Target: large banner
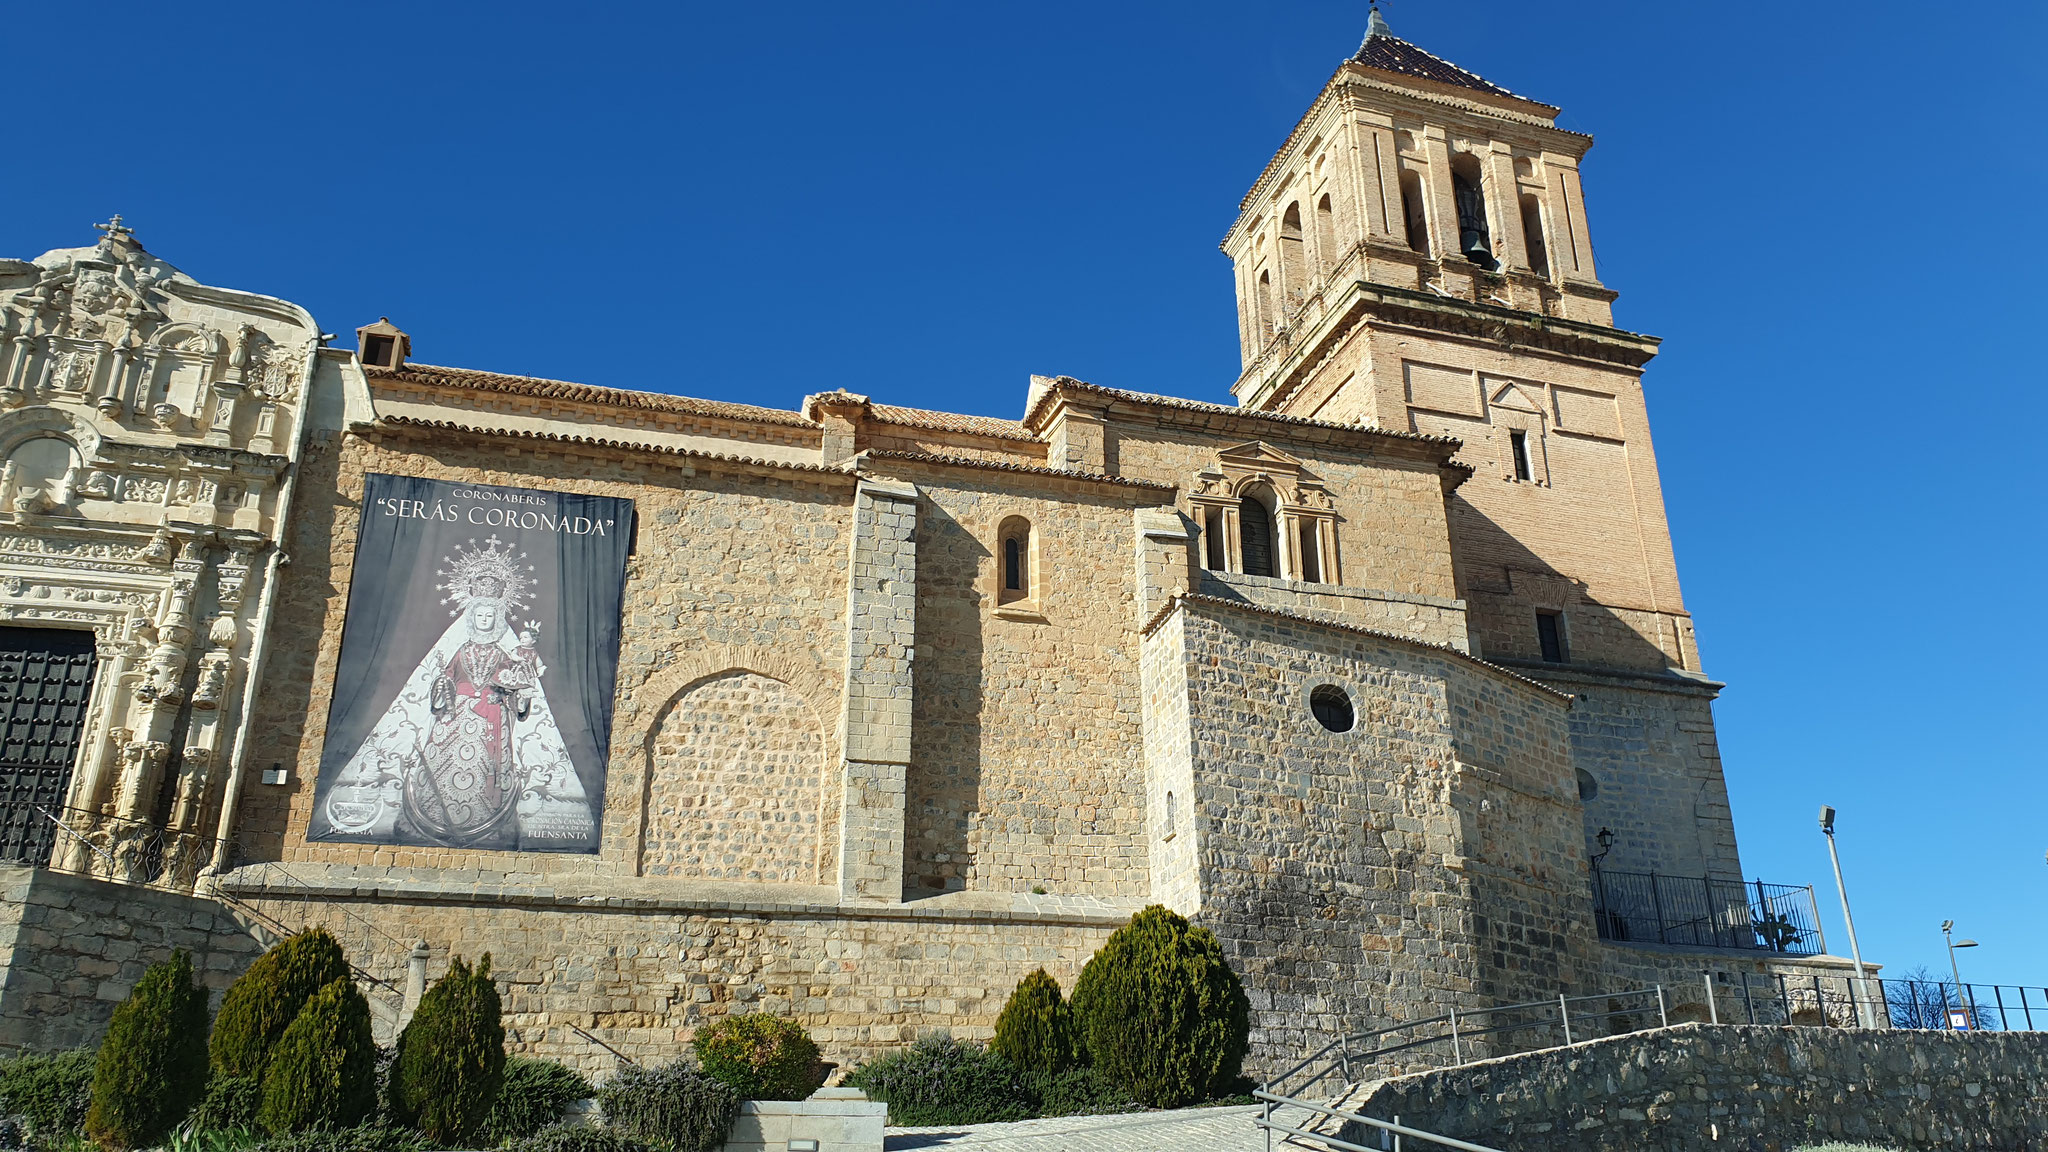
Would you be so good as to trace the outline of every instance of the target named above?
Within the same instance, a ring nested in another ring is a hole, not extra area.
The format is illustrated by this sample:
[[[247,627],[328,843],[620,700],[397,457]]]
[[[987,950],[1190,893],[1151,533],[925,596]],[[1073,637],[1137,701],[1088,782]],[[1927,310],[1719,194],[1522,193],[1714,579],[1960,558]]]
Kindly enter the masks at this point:
[[[593,853],[598,849],[620,633],[625,563],[634,534],[631,500],[373,474],[367,478],[342,641],[308,838],[315,840],[504,850]]]

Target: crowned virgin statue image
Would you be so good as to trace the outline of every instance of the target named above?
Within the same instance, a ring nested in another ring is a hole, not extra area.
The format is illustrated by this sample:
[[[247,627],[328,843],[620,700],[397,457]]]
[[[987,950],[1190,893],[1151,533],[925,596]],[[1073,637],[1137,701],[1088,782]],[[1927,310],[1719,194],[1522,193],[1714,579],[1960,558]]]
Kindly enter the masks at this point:
[[[322,810],[334,833],[384,840],[485,849],[573,849],[595,844],[595,833],[589,801],[547,701],[536,640],[541,621],[522,619],[515,633],[513,616],[524,611],[532,587],[531,567],[493,536],[483,546],[458,549],[438,572],[444,582],[436,585],[455,618],[408,676],[370,733],[336,777]]]

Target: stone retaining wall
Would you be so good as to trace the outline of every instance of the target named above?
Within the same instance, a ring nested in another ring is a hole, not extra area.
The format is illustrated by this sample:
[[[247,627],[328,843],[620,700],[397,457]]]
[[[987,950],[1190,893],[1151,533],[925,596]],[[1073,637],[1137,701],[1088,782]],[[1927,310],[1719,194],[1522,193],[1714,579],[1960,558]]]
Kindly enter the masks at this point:
[[[1517,1152],[1672,1152],[1699,1149],[1782,1152],[1825,1140],[1868,1142],[1907,1152],[2010,1152],[2048,1147],[2048,1033],[1956,1033],[1691,1024],[1390,1080],[1370,1087],[1345,1107],[1375,1118],[1399,1117],[1404,1125]]]
[[[197,978],[212,994],[222,991],[263,949],[255,936],[220,903],[172,892],[14,865],[0,865],[0,1051],[66,1049],[97,1044],[114,1010],[150,966],[185,948],[192,956]]]

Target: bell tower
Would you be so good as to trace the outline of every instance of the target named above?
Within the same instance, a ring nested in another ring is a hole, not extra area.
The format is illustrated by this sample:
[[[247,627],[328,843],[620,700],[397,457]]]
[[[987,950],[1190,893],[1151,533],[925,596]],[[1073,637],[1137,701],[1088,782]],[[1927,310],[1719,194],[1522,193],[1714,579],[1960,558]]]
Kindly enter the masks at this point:
[[[1641,375],[1659,340],[1613,326],[1613,293],[1597,276],[1580,168],[1592,138],[1556,127],[1558,108],[1512,91],[1396,36],[1375,7],[1359,50],[1341,64],[1248,192],[1221,247],[1234,263],[1243,363],[1232,393],[1244,408],[1458,438],[1471,476],[1448,496],[1458,593],[1467,601],[1472,652],[1601,702],[1575,708],[1575,721],[1629,729],[1664,757],[1650,777],[1685,801],[1624,811],[1605,807],[1649,765],[1640,758],[1603,765],[1591,738],[1579,751],[1590,825],[1625,833],[1615,867],[1631,842],[1624,828],[1643,831],[1640,869],[1739,875],[1708,705],[1717,687],[1702,676],[1690,617],[1682,603],[1644,400]]]

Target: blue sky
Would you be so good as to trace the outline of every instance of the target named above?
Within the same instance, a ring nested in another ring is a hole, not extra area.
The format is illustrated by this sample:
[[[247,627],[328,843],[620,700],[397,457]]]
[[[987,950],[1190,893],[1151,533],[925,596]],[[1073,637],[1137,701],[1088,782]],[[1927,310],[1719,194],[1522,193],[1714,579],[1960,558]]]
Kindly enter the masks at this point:
[[[1366,5],[1348,0],[821,4],[772,5],[21,5],[7,15],[14,136],[0,195],[0,255],[90,243],[90,223],[122,211],[148,247],[205,281],[293,298],[340,334],[385,314],[412,333],[417,360],[785,406],[840,385],[890,401],[1015,417],[1029,372],[1223,401],[1237,368],[1230,275],[1216,247],[1240,195],[1365,27]],[[2042,467],[2041,272],[2043,5],[1813,2],[1770,6],[1389,0],[1394,32],[1510,88],[1565,108],[1559,123],[1599,138],[1584,168],[1593,240],[1622,325],[1666,338],[1646,383],[1685,591],[1710,673],[1731,684],[1716,710],[1747,869],[1764,880],[1816,884],[1835,950],[1844,950],[1816,807],[1834,803],[1865,955],[1893,968],[1944,967],[1940,920],[1979,940],[1965,978],[2048,984],[2048,786],[2043,779]]]

